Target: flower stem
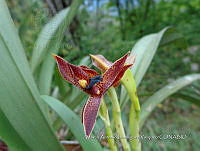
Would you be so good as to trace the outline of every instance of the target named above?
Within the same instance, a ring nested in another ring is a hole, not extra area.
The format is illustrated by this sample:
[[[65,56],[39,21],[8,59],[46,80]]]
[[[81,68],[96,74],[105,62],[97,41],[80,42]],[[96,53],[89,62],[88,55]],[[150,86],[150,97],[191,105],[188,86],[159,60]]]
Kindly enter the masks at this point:
[[[112,87],[108,90],[108,94],[111,99],[112,103],[112,109],[114,121],[116,130],[120,138],[124,151],[130,151],[130,147],[127,141],[125,134],[124,128],[122,122],[121,116],[121,112],[119,104],[117,95],[115,90],[114,87]]]
[[[110,126],[110,121],[108,113],[108,110],[106,105],[103,99],[101,101],[100,112],[100,116],[104,123],[106,130],[106,134],[108,139],[108,143],[110,147],[111,151],[117,151],[117,147],[113,138],[113,135],[112,130]]]
[[[129,123],[131,138],[131,147],[133,151],[141,151],[141,144],[139,140],[139,131],[140,113],[140,106],[138,97],[136,92],[136,84],[131,71],[128,69],[125,73],[122,79],[121,78],[121,83],[123,84],[127,91],[130,99],[131,101],[131,106],[129,116]]]
[[[129,123],[131,138],[132,138],[131,141],[131,147],[133,151],[141,151],[141,144],[138,138],[139,138],[139,132],[140,116],[140,111],[139,100],[136,93],[136,88],[134,92],[133,92],[129,90],[131,89],[127,90],[131,101],[131,105],[129,115]],[[137,104],[139,105],[136,105]]]
[[[131,147],[133,151],[141,151],[141,144],[139,140],[139,113],[137,112],[136,111],[133,103],[131,103],[131,106],[129,116],[129,124],[131,137],[130,141],[131,143]]]

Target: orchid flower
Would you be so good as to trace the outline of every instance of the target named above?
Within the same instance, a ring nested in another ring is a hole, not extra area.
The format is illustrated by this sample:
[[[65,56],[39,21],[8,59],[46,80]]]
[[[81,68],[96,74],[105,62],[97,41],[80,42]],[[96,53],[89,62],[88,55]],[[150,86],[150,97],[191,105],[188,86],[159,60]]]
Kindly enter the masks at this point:
[[[71,64],[60,57],[56,55],[54,55],[54,57],[57,63],[60,73],[65,80],[74,85],[82,90],[86,93],[90,95],[90,96],[84,106],[82,114],[82,121],[84,128],[85,133],[87,137],[89,137],[94,127],[96,121],[96,117],[100,106],[101,99],[108,89],[112,86],[116,85],[122,77],[127,69],[133,65],[131,64],[126,64],[125,66],[125,63],[129,54],[130,53],[128,53],[108,67],[102,76],[101,74],[100,74],[86,66],[78,66]]]

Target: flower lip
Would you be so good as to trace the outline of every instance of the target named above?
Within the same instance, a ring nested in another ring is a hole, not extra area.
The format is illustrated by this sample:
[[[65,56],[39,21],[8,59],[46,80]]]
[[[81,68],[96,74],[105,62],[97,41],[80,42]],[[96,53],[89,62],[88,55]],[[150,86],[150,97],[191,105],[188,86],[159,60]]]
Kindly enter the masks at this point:
[[[90,81],[89,85],[86,86],[86,90],[87,88],[88,90],[92,88],[95,84],[101,81],[102,81],[102,76],[100,75],[96,75],[98,76],[95,76],[91,78],[90,77]]]

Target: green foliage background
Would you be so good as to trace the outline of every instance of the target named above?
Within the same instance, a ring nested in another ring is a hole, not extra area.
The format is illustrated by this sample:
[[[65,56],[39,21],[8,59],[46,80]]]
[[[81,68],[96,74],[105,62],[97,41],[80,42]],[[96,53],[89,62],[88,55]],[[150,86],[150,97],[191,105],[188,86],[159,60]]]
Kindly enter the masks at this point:
[[[64,57],[70,62],[77,64],[88,54],[102,54],[109,60],[113,61],[120,57],[128,51],[132,49],[137,40],[145,35],[159,31],[165,27],[170,26],[174,27],[185,37],[187,44],[183,41],[182,43],[176,43],[161,46],[158,50],[153,61],[138,90],[138,95],[141,101],[150,96],[158,89],[177,78],[190,73],[196,73],[200,72],[200,21],[200,0],[162,0],[156,1],[152,0],[136,1],[123,0],[115,1],[111,0],[103,1],[96,1],[85,0],[84,3],[76,16],[77,22],[73,22],[70,30],[66,32],[62,45],[59,50],[59,55]],[[187,102],[181,101],[183,95],[189,93],[194,95],[189,97],[197,98],[200,102],[200,83],[196,82],[188,88],[184,89],[177,94],[167,99],[164,104],[157,107],[157,111],[152,115],[146,123],[141,133],[147,135],[158,135],[162,130],[167,133],[180,133],[180,127],[183,134],[186,128],[190,134],[187,141],[171,142],[144,142],[143,147],[144,150],[181,150],[185,151],[192,150],[198,150],[200,146],[198,139],[200,135],[199,131],[200,127],[199,117],[200,111],[198,107]],[[8,6],[10,10],[21,39],[26,50],[26,54],[29,60],[30,60],[35,41],[42,28],[49,20],[52,16],[47,4],[43,1],[35,2],[28,0],[8,0]],[[57,84],[57,72],[55,69],[54,80],[52,90]],[[127,119],[124,112],[124,120],[128,120]],[[119,1],[119,8],[116,6]]]

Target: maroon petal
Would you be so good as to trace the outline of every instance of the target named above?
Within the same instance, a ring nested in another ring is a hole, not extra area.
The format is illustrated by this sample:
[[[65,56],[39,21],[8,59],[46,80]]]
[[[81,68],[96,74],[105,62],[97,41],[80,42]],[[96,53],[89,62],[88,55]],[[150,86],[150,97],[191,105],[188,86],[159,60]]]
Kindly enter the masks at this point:
[[[78,81],[83,79],[89,81],[89,77],[87,73],[83,70],[82,69],[81,67],[77,66],[74,65],[69,63],[62,58],[56,55],[54,55],[54,57],[57,63],[58,67],[59,70],[64,79],[71,83],[72,84],[80,88],[81,88],[78,82]]]
[[[101,94],[104,94],[107,90],[108,88],[112,86],[119,73],[120,73],[124,66],[124,64],[129,54],[128,52],[126,55],[125,55],[121,58],[114,62],[111,67],[107,70],[106,71],[103,75],[103,79],[102,82],[98,83],[98,85],[97,85],[99,88],[101,92]]]
[[[130,65],[125,65],[119,73],[114,81],[112,85],[115,87],[118,85],[120,80],[123,76],[126,70],[134,64],[128,64]]]
[[[94,70],[89,68],[89,67],[82,65],[80,66],[82,70],[88,74],[89,78],[91,78],[97,75],[100,75]]]
[[[82,116],[82,120],[84,128],[85,133],[87,137],[89,137],[94,127],[96,121],[96,117],[98,112],[101,100],[101,96],[90,96],[85,105],[83,109]]]

